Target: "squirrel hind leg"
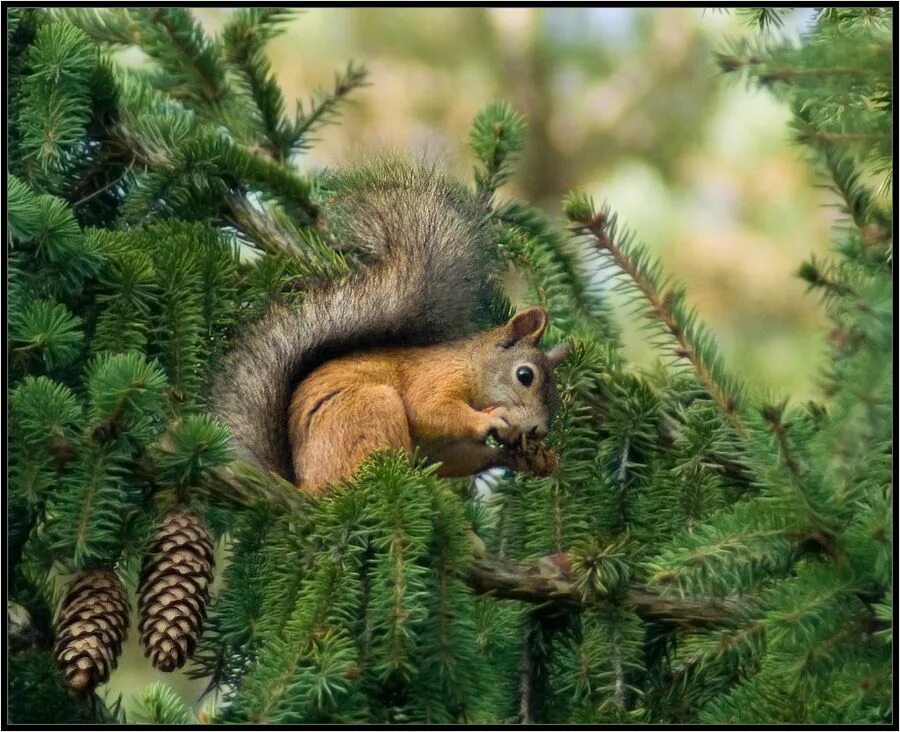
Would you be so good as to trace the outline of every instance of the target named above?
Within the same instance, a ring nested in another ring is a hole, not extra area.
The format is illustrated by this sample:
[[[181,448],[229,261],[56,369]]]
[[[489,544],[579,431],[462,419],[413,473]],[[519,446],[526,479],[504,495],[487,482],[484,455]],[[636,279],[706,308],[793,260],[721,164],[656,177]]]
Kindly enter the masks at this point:
[[[364,459],[378,449],[401,449],[412,453],[412,442],[405,406],[398,392],[389,385],[353,385],[309,403],[308,410],[295,401],[291,419],[292,423],[291,435],[293,464],[297,485],[300,490],[315,495],[323,493],[329,485],[335,484],[342,478],[349,478]]]

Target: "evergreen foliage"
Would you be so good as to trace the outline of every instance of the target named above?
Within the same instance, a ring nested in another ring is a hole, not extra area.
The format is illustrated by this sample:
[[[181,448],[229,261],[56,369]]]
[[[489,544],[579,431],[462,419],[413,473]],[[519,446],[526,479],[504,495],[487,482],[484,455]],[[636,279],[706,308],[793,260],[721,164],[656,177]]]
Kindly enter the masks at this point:
[[[366,74],[351,64],[329,91],[289,118],[264,50],[292,11],[268,8],[240,9],[214,38],[181,8],[9,9],[9,15],[10,160],[8,182],[10,417],[7,562],[10,602],[28,618],[29,631],[9,647],[8,718],[19,723],[124,721],[121,707],[94,694],[72,696],[52,661],[53,623],[63,575],[94,567],[114,569],[131,590],[159,518],[180,503],[199,514],[229,554],[189,673],[208,680],[214,722],[881,723],[892,720],[892,278],[891,11],[865,8],[822,9],[799,45],[783,45],[772,36],[720,54],[722,68],[768,88],[792,108],[794,133],[845,208],[829,260],[805,262],[799,272],[833,321],[820,403],[793,404],[782,396],[759,398],[734,379],[684,293],[609,212],[576,192],[565,201],[571,231],[566,235],[526,203],[495,198],[524,142],[525,121],[505,103],[488,106],[473,122],[474,188],[489,201],[497,251],[527,284],[522,300],[551,310],[547,341],[571,340],[575,352],[559,373],[562,404],[549,440],[561,459],[557,476],[489,475],[487,495],[468,482],[443,480],[408,456],[376,453],[349,482],[314,501],[276,477],[231,459],[227,432],[204,412],[206,387],[228,344],[273,302],[295,302],[307,283],[341,277],[365,260],[317,230],[321,180],[304,178],[290,165]],[[660,367],[643,373],[625,361],[606,292],[609,283],[627,293],[660,353]],[[196,722],[191,700],[158,683],[142,692],[135,721],[172,724]],[[114,51],[137,46],[150,61],[140,72],[119,67]],[[781,16],[766,9],[750,19],[774,29]],[[495,320],[506,317],[511,303],[497,291]]]

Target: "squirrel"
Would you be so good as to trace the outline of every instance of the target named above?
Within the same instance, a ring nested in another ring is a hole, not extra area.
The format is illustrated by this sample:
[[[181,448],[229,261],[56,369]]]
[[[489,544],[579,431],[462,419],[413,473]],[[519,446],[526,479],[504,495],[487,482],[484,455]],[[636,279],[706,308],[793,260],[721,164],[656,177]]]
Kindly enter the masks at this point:
[[[320,212],[323,228],[334,240],[374,255],[375,262],[336,282],[315,284],[306,290],[300,306],[275,305],[241,340],[220,369],[210,394],[210,410],[230,429],[238,457],[251,460],[295,483],[300,490],[315,496],[352,473],[365,457],[377,449],[419,450],[430,462],[440,462],[439,476],[466,476],[499,466],[545,474],[555,469],[555,456],[537,442],[547,433],[558,398],[553,370],[569,355],[567,343],[545,352],[538,345],[548,322],[548,312],[537,306],[520,311],[505,324],[487,331],[471,332],[477,315],[490,299],[490,276],[499,259],[489,233],[487,202],[429,166],[392,159],[322,178],[328,198]]]

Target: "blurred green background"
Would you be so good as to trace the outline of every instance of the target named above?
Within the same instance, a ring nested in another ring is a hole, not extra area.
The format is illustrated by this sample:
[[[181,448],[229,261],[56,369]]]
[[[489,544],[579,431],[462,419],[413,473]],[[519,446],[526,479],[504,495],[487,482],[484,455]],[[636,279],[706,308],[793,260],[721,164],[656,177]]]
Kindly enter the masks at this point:
[[[471,179],[471,161],[466,147],[470,123],[478,110],[494,99],[506,99],[525,115],[530,129],[518,173],[501,194],[527,199],[560,222],[560,198],[577,187],[610,204],[621,222],[661,258],[666,272],[685,283],[688,299],[715,334],[730,371],[744,379],[753,394],[775,392],[801,400],[817,396],[816,377],[825,350],[826,322],[820,306],[793,272],[810,253],[824,254],[836,215],[830,192],[821,188],[802,150],[790,143],[787,109],[768,94],[720,74],[713,55],[731,40],[754,32],[739,15],[701,9],[531,8],[324,8],[305,11],[270,46],[270,59],[287,99],[307,102],[313,90],[332,86],[334,74],[351,60],[367,66],[371,85],[354,93],[338,124],[323,129],[314,148],[297,162],[305,170],[350,160],[382,148],[437,155],[458,175]],[[152,671],[132,638],[108,687],[112,695],[131,693],[152,680],[167,679],[195,699],[204,684]],[[639,325],[620,308],[628,355],[639,364],[652,366],[655,354],[645,345]],[[204,8],[195,11],[209,32],[218,32],[232,10]],[[811,18],[810,11],[796,11],[778,34],[795,36]]]

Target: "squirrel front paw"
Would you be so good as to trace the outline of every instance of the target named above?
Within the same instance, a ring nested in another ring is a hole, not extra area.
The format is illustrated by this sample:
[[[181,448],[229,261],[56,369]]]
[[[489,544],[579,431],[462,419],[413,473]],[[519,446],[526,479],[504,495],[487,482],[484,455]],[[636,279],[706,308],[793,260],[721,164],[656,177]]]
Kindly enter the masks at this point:
[[[491,436],[504,445],[516,445],[521,439],[521,430],[513,424],[509,416],[503,408],[495,408],[484,413],[485,420],[480,427],[477,439],[482,442]]]

